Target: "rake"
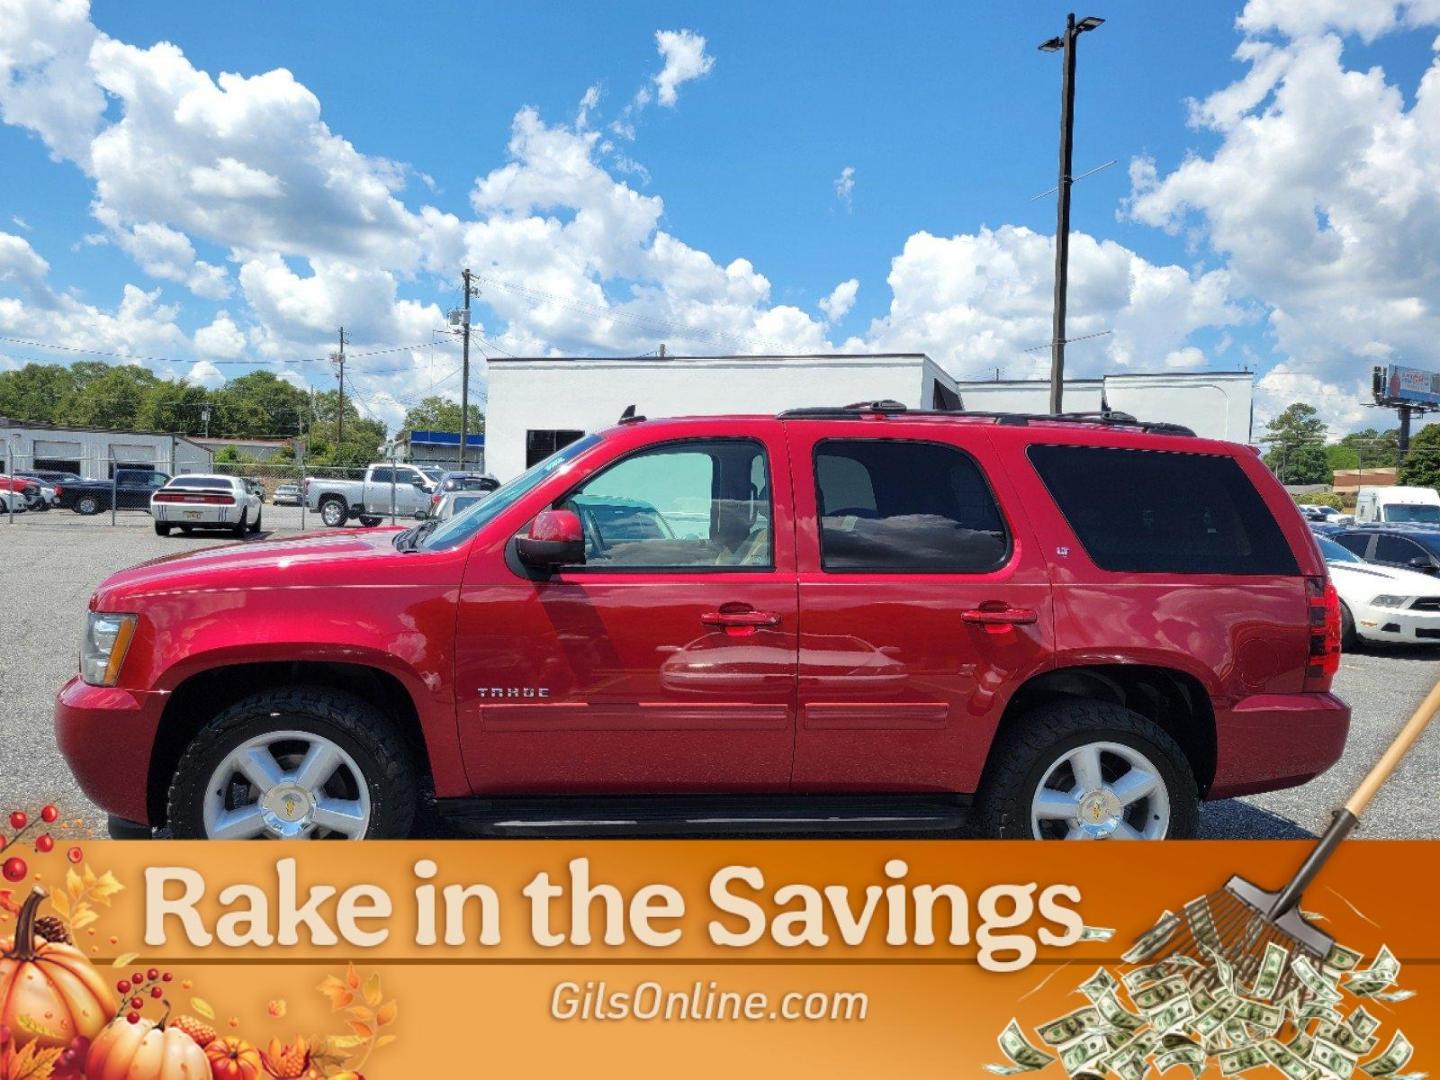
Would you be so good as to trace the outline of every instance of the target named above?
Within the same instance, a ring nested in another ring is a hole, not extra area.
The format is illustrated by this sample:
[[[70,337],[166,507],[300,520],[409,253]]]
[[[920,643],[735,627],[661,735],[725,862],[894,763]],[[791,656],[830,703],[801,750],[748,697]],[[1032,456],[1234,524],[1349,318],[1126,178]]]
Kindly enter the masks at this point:
[[[1235,985],[1254,986],[1270,942],[1287,950],[1286,963],[1267,999],[1279,1002],[1297,988],[1302,998],[1310,995],[1293,968],[1294,957],[1307,956],[1318,972],[1336,941],[1306,920],[1298,907],[1303,893],[1358,822],[1362,813],[1440,708],[1439,681],[1341,809],[1289,882],[1281,890],[1270,892],[1239,876],[1232,876],[1221,890],[1189,902],[1180,915],[1172,915],[1142,936],[1131,954],[1148,964],[1185,956],[1206,968],[1194,981],[1212,988],[1219,983],[1217,956],[1232,968]]]

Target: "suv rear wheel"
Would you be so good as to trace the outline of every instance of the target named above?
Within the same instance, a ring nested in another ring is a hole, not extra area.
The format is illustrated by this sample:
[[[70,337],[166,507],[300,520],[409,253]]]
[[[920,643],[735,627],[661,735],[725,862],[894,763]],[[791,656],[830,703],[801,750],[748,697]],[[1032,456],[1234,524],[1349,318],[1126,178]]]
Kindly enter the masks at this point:
[[[996,742],[978,806],[980,825],[985,835],[997,838],[1070,839],[1180,839],[1193,837],[1198,827],[1198,794],[1193,772],[1182,750],[1164,730],[1138,713],[1115,704],[1078,699],[1048,705],[1028,714],[1006,738]]]
[[[167,815],[174,837],[225,839],[335,839],[400,838],[409,834],[418,801],[416,772],[390,719],[361,698],[324,687],[293,687],[260,692],[225,709],[197,734],[178,764],[168,792]]]

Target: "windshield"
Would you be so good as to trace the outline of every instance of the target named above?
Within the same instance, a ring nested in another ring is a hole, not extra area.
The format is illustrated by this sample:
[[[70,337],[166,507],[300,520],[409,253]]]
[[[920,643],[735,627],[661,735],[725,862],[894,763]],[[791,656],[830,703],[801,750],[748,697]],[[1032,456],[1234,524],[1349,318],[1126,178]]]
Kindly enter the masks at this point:
[[[1414,522],[1432,524],[1440,524],[1440,506],[1428,504],[1410,504],[1392,503],[1384,506],[1384,520],[1392,522]]]
[[[1364,562],[1356,554],[1338,543],[1324,537],[1316,537],[1325,562],[1348,562],[1357,563]]]
[[[421,550],[433,550],[452,547],[468,539],[526,494],[600,441],[599,436],[588,435],[566,446],[499,488],[485,499],[435,528],[417,547]]]

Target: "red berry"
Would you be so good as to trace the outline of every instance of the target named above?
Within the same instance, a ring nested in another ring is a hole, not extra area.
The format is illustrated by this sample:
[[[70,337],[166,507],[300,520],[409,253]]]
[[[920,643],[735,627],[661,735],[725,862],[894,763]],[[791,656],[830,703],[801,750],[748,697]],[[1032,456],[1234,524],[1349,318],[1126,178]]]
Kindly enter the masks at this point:
[[[145,1003],[143,997],[136,996],[131,998],[130,1004],[133,1009],[142,1009]]]
[[[136,971],[131,977],[131,983],[138,987],[144,982],[144,976],[142,972]]]
[[[67,858],[72,863],[79,863],[83,858],[83,850],[78,846],[73,846],[67,852]]]
[[[140,1013],[131,1010],[126,1016],[127,1021],[132,1024],[137,1024],[140,1019]]]
[[[10,815],[10,823],[12,828],[16,830],[24,829],[28,823],[28,816],[22,811],[17,810]]]
[[[52,823],[56,821],[59,815],[57,807],[52,804],[43,807],[40,815],[42,820],[46,823]]]
[[[11,857],[5,861],[0,871],[9,882],[18,882],[24,879],[28,872],[28,867],[25,861],[19,857]]]
[[[146,973],[146,977],[147,981],[154,981],[158,979],[160,974],[157,968],[151,967]]]
[[[163,973],[162,978],[162,982],[168,982],[172,981],[173,977],[173,973],[166,971],[168,972]]]
[[[131,988],[130,982],[126,979],[122,979],[117,982],[116,986],[117,990],[121,995],[128,994]]]
[[[47,853],[54,849],[54,839],[48,834],[43,834],[36,839],[35,844],[36,850],[41,853]]]
[[[154,986],[151,991],[151,997],[155,999],[160,999],[164,994],[163,988],[159,986]]]

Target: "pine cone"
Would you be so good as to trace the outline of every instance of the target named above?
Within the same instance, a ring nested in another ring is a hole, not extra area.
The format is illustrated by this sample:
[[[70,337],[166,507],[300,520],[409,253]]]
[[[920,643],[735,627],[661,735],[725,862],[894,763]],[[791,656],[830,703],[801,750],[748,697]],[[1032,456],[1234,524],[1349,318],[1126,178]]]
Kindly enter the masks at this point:
[[[52,943],[70,944],[72,940],[62,920],[54,915],[36,918],[34,925],[35,933]]]

